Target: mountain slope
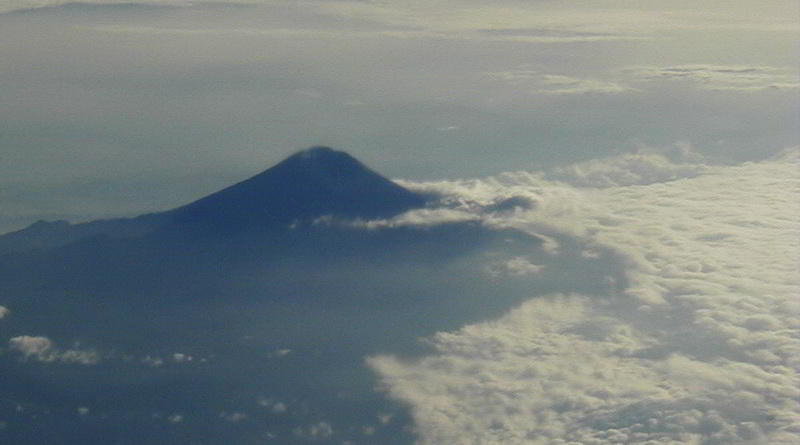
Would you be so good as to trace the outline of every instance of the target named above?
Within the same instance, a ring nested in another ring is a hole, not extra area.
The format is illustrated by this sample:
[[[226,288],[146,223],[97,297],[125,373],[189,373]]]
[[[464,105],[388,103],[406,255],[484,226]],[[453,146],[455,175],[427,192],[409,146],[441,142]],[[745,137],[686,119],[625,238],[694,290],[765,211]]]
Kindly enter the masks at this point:
[[[389,353],[413,357],[427,346],[417,339],[497,316],[525,299],[555,291],[604,293],[625,280],[614,257],[605,252],[598,258],[584,256],[587,247],[565,236],[551,235],[558,251],[543,249],[540,237],[473,221],[369,228],[356,224],[312,223],[322,215],[367,219],[388,217],[425,204],[425,199],[383,178],[346,154],[319,147],[295,155],[259,175],[175,210],[128,219],[98,221],[84,224],[38,223],[19,233],[0,238],[27,245],[28,250],[0,256],[0,322],[0,443],[19,445],[62,444],[102,445],[249,444],[322,445],[358,444],[407,445],[414,442],[408,411],[376,390],[377,382],[365,362],[366,357]],[[584,279],[573,279],[572,270],[582,270]],[[597,283],[608,283],[608,289],[598,289]],[[529,264],[527,271],[513,265]]]
[[[180,223],[216,224],[226,227],[241,225],[290,223],[295,220],[313,218],[329,214],[347,217],[376,218],[392,216],[407,210],[424,205],[425,201],[422,196],[407,190],[372,171],[348,154],[325,147],[316,147],[298,153],[258,175],[175,210],[171,212],[174,221]]]
[[[40,221],[22,230],[0,236],[0,255],[37,249],[46,249],[68,245],[74,242],[97,236],[116,238],[140,237],[158,230],[170,232],[199,232],[206,234],[226,236],[245,229],[271,230],[284,228],[295,221],[307,222],[324,215],[369,219],[392,216],[425,204],[425,198],[394,183],[368,168],[348,154],[325,147],[315,147],[297,153],[257,175],[176,209],[129,218],[108,219],[73,225],[63,221],[51,222]]]

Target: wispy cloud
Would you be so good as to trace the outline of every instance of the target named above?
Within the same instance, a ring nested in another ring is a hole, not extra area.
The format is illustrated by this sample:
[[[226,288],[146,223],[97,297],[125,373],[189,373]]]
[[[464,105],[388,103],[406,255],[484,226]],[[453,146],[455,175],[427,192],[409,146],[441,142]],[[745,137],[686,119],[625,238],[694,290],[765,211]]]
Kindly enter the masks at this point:
[[[614,41],[637,40],[648,38],[644,36],[622,33],[582,31],[578,29],[529,28],[502,28],[497,27],[477,30],[484,38],[492,40],[500,40],[515,41],[537,43],[569,43],[592,42]]]
[[[647,38],[657,33],[679,30],[719,30],[785,32],[797,32],[800,28],[790,15],[795,12],[789,2],[776,2],[754,15],[751,9],[718,1],[718,7],[710,5],[703,8],[689,8],[657,2],[644,2],[634,7],[610,0],[595,2],[590,7],[556,2],[532,2],[508,1],[489,4],[472,0],[449,0],[430,2],[401,2],[336,0],[329,1],[301,0],[293,3],[295,11],[321,16],[326,16],[369,23],[377,30],[392,31],[396,36],[499,41],[517,41],[535,43],[569,43],[635,40]],[[286,2],[271,0],[193,0],[86,0],[79,2],[64,0],[10,0],[0,4],[0,12],[78,4],[91,5],[156,5],[173,7],[232,6],[248,5],[266,7],[285,8]]]
[[[595,93],[606,94],[619,93],[629,91],[634,91],[632,88],[626,87],[617,83],[595,79],[579,78],[569,76],[548,74],[540,76],[539,85],[535,92],[545,94],[580,94]]]
[[[506,71],[488,73],[489,77],[498,80],[526,89],[529,93],[538,94],[561,95],[590,94],[612,94],[636,91],[634,88],[628,87],[616,82],[594,78],[582,78],[559,74],[542,73],[535,70],[519,69]]]
[[[295,428],[293,434],[297,437],[312,441],[328,439],[334,434],[334,430],[331,424],[325,421],[322,421],[317,423]]]
[[[361,221],[359,220],[345,222],[348,226],[361,227],[369,229],[375,229],[391,227],[422,227],[439,225],[451,223],[458,223],[472,221],[479,221],[479,217],[471,213],[462,210],[443,208],[438,208],[434,209],[419,209],[406,212],[389,219]]]
[[[729,65],[697,65],[681,65],[660,67],[652,66],[641,66],[628,68],[622,71],[633,81],[640,82],[686,82],[701,89],[720,91],[734,91],[747,92],[767,90],[777,90],[796,89],[800,88],[800,73],[795,69],[764,66]]]
[[[566,182],[577,187],[610,187],[653,184],[694,177],[699,175],[706,171],[707,167],[702,161],[701,157],[692,151],[691,146],[687,144],[678,144],[670,150],[660,150],[647,147],[643,147],[635,152],[611,157],[595,159],[552,169],[545,175],[549,178]]]
[[[605,78],[585,77],[553,73],[545,73],[524,67],[516,69],[486,73],[491,78],[524,89],[533,94],[567,95],[578,94],[609,94],[644,91],[661,83],[684,83],[687,87],[722,92],[757,92],[769,90],[795,90],[800,88],[800,73],[795,69],[765,66],[725,65],[678,65],[669,67],[639,66],[623,68],[616,73],[606,73]]]

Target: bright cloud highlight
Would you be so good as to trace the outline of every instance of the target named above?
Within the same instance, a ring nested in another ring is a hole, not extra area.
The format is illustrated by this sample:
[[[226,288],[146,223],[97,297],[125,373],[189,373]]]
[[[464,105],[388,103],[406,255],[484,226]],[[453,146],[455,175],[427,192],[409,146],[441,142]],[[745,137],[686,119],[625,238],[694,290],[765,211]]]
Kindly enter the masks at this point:
[[[654,444],[788,444],[800,441],[800,310],[797,272],[800,232],[798,153],[794,151],[772,160],[735,166],[678,165],[664,158],[656,158],[668,173],[657,181],[595,181],[601,188],[572,189],[574,207],[553,212],[542,201],[547,189],[562,190],[566,185],[548,181],[541,175],[516,175],[515,192],[543,204],[513,218],[513,225],[533,232],[544,226],[557,227],[624,254],[628,262],[629,288],[612,299],[581,295],[552,295],[534,298],[499,320],[467,326],[457,332],[441,333],[430,339],[436,353],[412,362],[390,356],[373,357],[369,363],[382,377],[389,395],[411,406],[422,443],[537,444]],[[440,189],[468,203],[486,199],[497,178],[466,187],[461,184],[441,184]],[[625,155],[592,169],[610,172],[613,179],[629,168],[634,179],[642,164]],[[579,185],[587,186],[587,175],[576,175]]]
[[[49,338],[41,336],[30,336],[24,335],[11,338],[8,343],[10,348],[22,354],[25,360],[33,360],[41,362],[58,362],[70,364],[93,365],[99,362],[100,358],[96,352],[91,350],[75,349],[62,350],[57,348]]]

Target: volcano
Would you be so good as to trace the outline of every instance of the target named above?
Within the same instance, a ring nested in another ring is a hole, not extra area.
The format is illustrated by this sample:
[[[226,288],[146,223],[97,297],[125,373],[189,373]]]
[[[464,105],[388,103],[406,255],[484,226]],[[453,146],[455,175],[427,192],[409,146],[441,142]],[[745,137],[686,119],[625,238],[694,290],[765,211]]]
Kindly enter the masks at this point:
[[[70,224],[64,221],[47,222],[39,221],[22,230],[0,236],[0,255],[58,247],[94,237],[119,238],[141,237],[154,233],[188,233],[219,237],[235,235],[243,231],[272,231],[284,229],[294,223],[309,223],[322,216],[365,219],[386,218],[426,205],[426,197],[406,189],[375,172],[347,153],[321,146],[298,152],[272,167],[250,178],[176,209],[129,218],[100,220],[78,224]]]
[[[295,154],[269,169],[251,178],[189,204],[169,212],[171,223],[208,226],[221,230],[239,229],[244,227],[285,225],[298,220],[308,220],[325,215],[369,219],[390,217],[425,204],[424,197],[408,190],[379,175],[345,152],[337,151],[327,147],[314,147]]]
[[[342,443],[396,445],[415,443],[408,410],[382,394],[366,359],[385,352],[415,358],[427,346],[417,339],[498,316],[523,300],[556,291],[598,292],[596,282],[622,283],[624,279],[611,258],[585,258],[585,247],[565,237],[557,238],[558,254],[545,250],[538,236],[474,221],[365,225],[357,221],[389,218],[437,202],[433,199],[404,188],[377,174],[346,153],[319,146],[297,153],[253,177],[178,208],[133,218],[101,220],[86,223],[40,222],[18,232],[0,236],[0,410],[0,442],[21,445],[57,444],[118,445],[235,444],[338,445]],[[524,259],[540,267],[533,275],[507,270]],[[585,280],[575,280],[563,270],[585,270]]]

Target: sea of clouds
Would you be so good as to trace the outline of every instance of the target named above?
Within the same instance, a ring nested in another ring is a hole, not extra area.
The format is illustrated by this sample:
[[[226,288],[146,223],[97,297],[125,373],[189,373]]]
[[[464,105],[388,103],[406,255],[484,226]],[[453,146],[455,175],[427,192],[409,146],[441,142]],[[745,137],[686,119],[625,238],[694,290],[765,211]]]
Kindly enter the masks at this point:
[[[561,293],[534,296],[502,317],[426,338],[433,352],[413,359],[385,353],[366,359],[388,396],[410,407],[420,444],[584,444],[800,444],[800,273],[800,149],[790,149],[770,159],[736,165],[711,165],[684,145],[665,150],[646,149],[542,172],[511,172],[491,178],[420,183],[401,181],[407,187],[440,195],[438,206],[412,211],[389,220],[354,222],[368,229],[392,226],[429,226],[462,220],[523,230],[543,238],[545,252],[558,257],[564,235],[580,239],[584,258],[603,258],[609,248],[625,261],[625,283],[597,282],[597,289],[620,289],[614,295]],[[25,361],[86,365],[98,364],[103,355],[80,345],[61,347],[48,338],[22,335],[9,339],[7,346]],[[522,255],[502,264],[486,265],[492,279],[542,272],[543,265]],[[332,425],[324,422],[296,430],[295,436],[318,440],[332,439]],[[227,410],[222,418],[234,423],[244,419],[245,412]],[[581,270],[563,270],[565,280],[587,280]],[[286,410],[282,402],[263,402],[275,412]],[[192,355],[174,354],[174,363],[192,361]],[[148,357],[143,362],[156,368],[165,361]],[[0,320],[13,315],[9,309],[0,305]]]
[[[421,444],[748,444],[800,444],[800,199],[800,151],[792,149],[770,159],[738,165],[707,165],[686,146],[667,151],[648,149],[544,173],[517,172],[479,180],[413,183],[403,185],[442,194],[442,209],[395,217],[394,223],[423,224],[426,218],[481,219],[486,224],[509,226],[539,234],[557,231],[587,240],[590,246],[613,249],[626,259],[628,285],[613,298],[589,295],[555,294],[533,298],[499,319],[470,325],[455,332],[442,332],[427,340],[436,352],[414,360],[388,355],[370,357],[369,364],[378,373],[387,394],[411,407]],[[579,281],[581,271],[565,271]],[[596,255],[589,247],[583,255]]]

